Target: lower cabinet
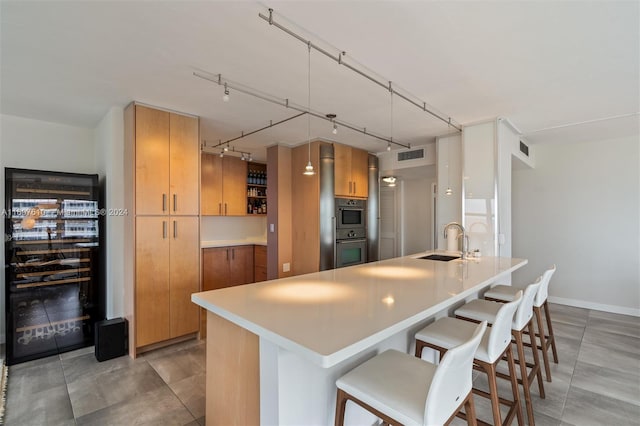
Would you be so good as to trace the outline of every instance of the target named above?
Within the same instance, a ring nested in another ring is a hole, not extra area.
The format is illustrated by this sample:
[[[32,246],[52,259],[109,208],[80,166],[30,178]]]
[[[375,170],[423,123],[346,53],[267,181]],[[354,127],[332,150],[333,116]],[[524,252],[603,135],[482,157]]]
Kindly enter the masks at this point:
[[[207,248],[203,249],[203,291],[218,289],[238,285],[250,283],[254,282],[254,259],[253,246],[234,246],[232,247],[227,247]]]
[[[198,217],[166,216],[155,216],[143,217],[137,216],[136,221],[136,300],[135,304],[136,320],[136,347],[141,347],[197,332],[199,325],[199,308],[190,301],[191,294],[199,291],[199,263],[198,248],[199,236]]]
[[[207,248],[202,249],[202,269],[203,291],[213,290],[260,281],[266,280],[266,247],[262,246],[247,245],[245,246],[238,246]],[[206,337],[206,311],[202,308],[200,330],[201,339]],[[258,248],[264,249],[264,257],[260,250],[254,251]]]
[[[255,245],[254,248],[254,281],[256,282],[267,281],[267,246]]]

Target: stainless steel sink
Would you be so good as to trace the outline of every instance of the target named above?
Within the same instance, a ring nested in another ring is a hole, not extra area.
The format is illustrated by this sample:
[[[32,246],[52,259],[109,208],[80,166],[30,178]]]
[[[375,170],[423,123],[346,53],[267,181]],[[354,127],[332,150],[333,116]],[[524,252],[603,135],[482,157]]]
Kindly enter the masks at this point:
[[[416,258],[419,259],[431,260],[442,261],[447,262],[455,259],[459,259],[461,257],[457,256],[442,255],[436,254],[433,254],[425,256]]]

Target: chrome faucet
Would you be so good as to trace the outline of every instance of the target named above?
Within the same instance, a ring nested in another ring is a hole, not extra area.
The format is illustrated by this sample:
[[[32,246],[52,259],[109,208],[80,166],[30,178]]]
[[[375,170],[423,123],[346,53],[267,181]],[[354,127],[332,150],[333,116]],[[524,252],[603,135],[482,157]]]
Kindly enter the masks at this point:
[[[458,238],[462,237],[461,259],[466,259],[467,255],[469,241],[464,228],[462,225],[456,222],[451,222],[446,224],[444,228],[444,235],[445,241],[447,238],[447,231],[450,226],[456,227],[460,229],[461,233]]]

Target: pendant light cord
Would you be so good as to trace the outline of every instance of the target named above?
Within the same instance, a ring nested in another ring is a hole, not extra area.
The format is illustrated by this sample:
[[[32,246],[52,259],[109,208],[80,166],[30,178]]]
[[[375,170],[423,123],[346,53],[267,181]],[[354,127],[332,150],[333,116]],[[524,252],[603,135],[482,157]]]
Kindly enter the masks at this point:
[[[389,84],[390,92],[390,139],[392,143],[393,141],[393,93],[392,84],[390,80]]]
[[[308,111],[311,112],[311,45],[309,41],[308,46]],[[311,135],[310,130],[310,120],[311,114],[307,114],[308,128],[308,154],[309,162],[311,161],[310,152]]]

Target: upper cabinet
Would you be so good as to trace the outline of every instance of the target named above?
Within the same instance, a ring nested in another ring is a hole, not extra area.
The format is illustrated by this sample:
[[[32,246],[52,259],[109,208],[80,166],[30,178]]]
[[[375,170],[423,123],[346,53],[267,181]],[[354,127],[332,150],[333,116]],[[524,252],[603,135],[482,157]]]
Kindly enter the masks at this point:
[[[198,154],[199,150],[197,118],[176,114],[139,105],[135,105],[135,202],[136,214],[149,215],[163,214],[184,215],[198,215]]]
[[[363,198],[368,198],[368,154],[366,151],[339,144],[334,144],[335,168],[335,194],[338,197]]]
[[[220,157],[219,155],[203,153],[201,161],[202,168],[201,183],[201,214],[219,216],[241,216],[247,213],[247,163],[236,157],[228,156]]]

